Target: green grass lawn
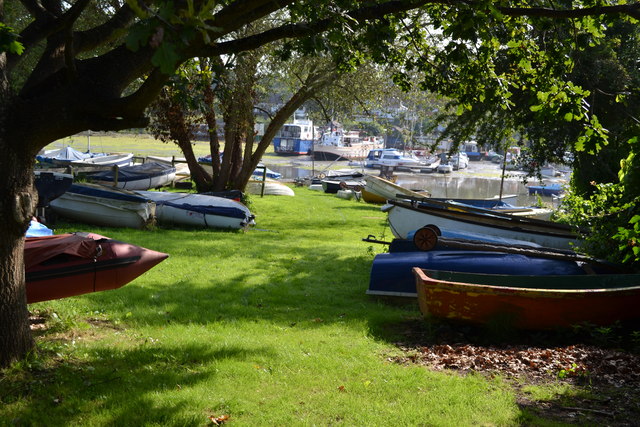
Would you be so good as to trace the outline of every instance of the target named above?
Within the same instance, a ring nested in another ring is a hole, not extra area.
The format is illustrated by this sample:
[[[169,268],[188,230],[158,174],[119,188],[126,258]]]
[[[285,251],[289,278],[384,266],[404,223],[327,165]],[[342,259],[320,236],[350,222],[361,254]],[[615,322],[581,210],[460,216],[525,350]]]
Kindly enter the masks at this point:
[[[56,233],[80,230],[91,231],[171,254],[164,262],[121,289],[30,305],[30,310],[47,318],[47,329],[37,333],[38,352],[0,375],[0,424],[37,425],[179,425],[200,426],[209,424],[208,417],[227,415],[231,425],[516,425],[521,414],[510,388],[498,379],[488,380],[479,375],[463,376],[389,362],[388,357],[398,354],[394,325],[419,317],[418,304],[392,305],[365,296],[374,252],[382,250],[360,240],[370,234],[381,234],[385,226],[385,217],[378,207],[296,187],[296,197],[253,197],[250,205],[258,220],[255,228],[247,232],[175,229],[134,230],[99,228],[78,224],[61,224]]]

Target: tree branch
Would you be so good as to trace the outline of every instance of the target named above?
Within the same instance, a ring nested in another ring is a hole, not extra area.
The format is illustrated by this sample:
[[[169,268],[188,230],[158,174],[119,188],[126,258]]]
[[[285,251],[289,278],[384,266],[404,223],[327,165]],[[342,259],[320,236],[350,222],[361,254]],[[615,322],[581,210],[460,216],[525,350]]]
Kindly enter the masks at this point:
[[[640,3],[629,4],[610,6],[598,6],[586,8],[570,9],[561,10],[548,8],[519,8],[499,7],[497,8],[501,13],[510,16],[545,17],[556,19],[562,19],[579,18],[588,16],[603,15],[617,15],[624,14],[636,18],[640,18]]]

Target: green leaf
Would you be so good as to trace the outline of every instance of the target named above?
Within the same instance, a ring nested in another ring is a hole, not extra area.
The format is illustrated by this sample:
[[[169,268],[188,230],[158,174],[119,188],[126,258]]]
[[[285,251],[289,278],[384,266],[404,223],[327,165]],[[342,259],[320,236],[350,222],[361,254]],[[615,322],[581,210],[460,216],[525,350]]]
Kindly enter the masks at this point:
[[[175,71],[179,58],[177,53],[173,44],[168,42],[163,42],[158,48],[152,57],[152,64],[160,68],[161,71],[166,74],[171,74]]]
[[[541,105],[534,105],[530,107],[530,109],[532,112],[536,112],[542,110],[543,106]]]
[[[573,115],[571,112],[569,112],[564,115],[564,120],[568,122],[570,122],[572,121],[574,116]]]

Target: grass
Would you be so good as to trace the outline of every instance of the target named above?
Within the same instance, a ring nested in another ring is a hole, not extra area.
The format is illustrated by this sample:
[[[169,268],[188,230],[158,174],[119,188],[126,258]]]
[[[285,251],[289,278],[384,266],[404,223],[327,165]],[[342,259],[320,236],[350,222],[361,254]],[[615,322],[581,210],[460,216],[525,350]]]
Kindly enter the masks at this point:
[[[47,318],[47,329],[37,334],[38,351],[27,360],[0,373],[0,425],[177,425],[200,426],[209,424],[209,418],[228,414],[233,425],[516,425],[522,414],[509,387],[498,379],[433,372],[423,367],[399,365],[386,360],[397,352],[393,325],[420,316],[416,305],[387,305],[365,295],[373,253],[382,249],[360,241],[369,234],[381,234],[386,218],[376,207],[296,187],[296,197],[253,197],[250,205],[257,218],[257,227],[247,232],[174,229],[135,230],[98,228],[79,224],[60,224],[57,233],[80,230],[91,231],[171,254],[168,259],[122,289],[30,305],[30,310]]]

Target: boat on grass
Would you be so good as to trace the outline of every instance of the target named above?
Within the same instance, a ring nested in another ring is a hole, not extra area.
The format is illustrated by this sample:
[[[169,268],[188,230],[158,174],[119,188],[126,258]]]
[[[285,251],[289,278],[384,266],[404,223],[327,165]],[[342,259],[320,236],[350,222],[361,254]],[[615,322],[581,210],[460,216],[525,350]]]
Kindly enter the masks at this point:
[[[250,180],[245,188],[245,192],[249,194],[259,195],[290,196],[296,196],[292,188],[280,182],[274,180],[268,179],[263,182],[262,180]]]
[[[637,321],[640,317],[638,309],[640,302],[640,274],[572,275],[518,275],[466,273],[419,268],[413,268],[420,309],[423,315],[481,324],[491,324],[509,326],[514,328],[539,330],[561,328],[584,324],[607,326],[617,322]]]
[[[69,146],[60,149],[50,150],[36,156],[36,159],[41,163],[59,167],[65,167],[70,165],[75,166],[111,166],[115,165],[122,166],[127,166],[131,164],[133,160],[133,153],[103,153],[81,152]]]
[[[33,173],[35,174],[34,184],[38,193],[38,207],[45,207],[49,206],[50,202],[66,192],[73,183],[73,175],[43,170],[37,170]]]
[[[32,303],[63,298],[89,293],[115,289],[122,287],[167,258],[167,254],[155,251],[131,244],[110,239],[101,235],[90,233],[75,233],[40,237],[25,238],[24,258],[25,262],[27,303]]]
[[[163,163],[155,162],[149,162],[145,163],[116,168],[118,170],[110,170],[90,174],[86,177],[94,182],[108,186],[113,186],[124,189],[131,190],[146,190],[171,185],[176,177],[176,168]]]
[[[136,193],[127,190],[90,183],[73,183],[66,192],[49,204],[55,214],[74,220],[100,226],[117,227],[144,228],[155,220],[155,204],[148,199]]]
[[[571,249],[573,245],[579,244],[579,237],[578,232],[586,233],[586,230],[578,230],[568,225],[528,217],[512,215],[484,209],[469,207],[427,199],[418,200],[391,200],[381,209],[388,214],[388,220],[393,235],[397,238],[406,239],[409,233],[419,229],[428,224],[433,224],[442,229],[454,230],[484,234],[533,242],[545,247],[561,249]]]
[[[429,197],[429,192],[420,192],[408,189],[383,178],[371,175],[366,175],[364,178],[365,184],[363,190],[363,197],[365,201],[372,203],[386,203],[387,200],[392,199],[396,199],[400,197],[413,197],[418,198]]]
[[[227,198],[201,194],[153,191],[137,191],[138,194],[154,202],[156,206],[156,218],[160,224],[173,224],[213,228],[232,229],[240,229],[255,224],[253,215],[245,205],[237,201]]]

